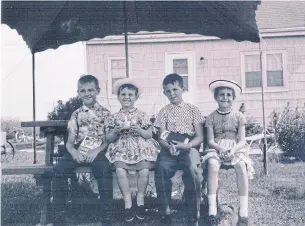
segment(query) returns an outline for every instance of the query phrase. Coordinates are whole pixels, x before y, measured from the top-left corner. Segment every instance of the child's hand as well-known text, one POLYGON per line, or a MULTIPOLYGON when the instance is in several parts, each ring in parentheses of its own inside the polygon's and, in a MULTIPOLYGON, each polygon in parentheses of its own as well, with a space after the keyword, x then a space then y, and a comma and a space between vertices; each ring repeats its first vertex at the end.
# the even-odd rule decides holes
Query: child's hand
POLYGON ((100 152, 99 148, 95 148, 95 149, 90 150, 87 152, 86 161, 88 163, 92 163, 96 157, 99 153, 100 152))
POLYGON ((71 152, 72 159, 73 158, 77 163, 81 163, 85 161, 85 156, 75 149, 71 152))
POLYGON ((113 130, 114 130, 114 131, 116 134, 120 132, 123 128, 123 124, 119 124, 121 125, 116 125, 113 130))
POLYGON ((176 149, 174 144, 170 143, 171 147, 170 148, 170 154, 176 156, 178 156, 180 153, 180 151, 176 149))
POLYGON ((141 132, 141 127, 137 124, 133 124, 133 122, 130 126, 130 132, 136 133, 140 134, 141 132))
POLYGON ((175 141, 171 141, 172 144, 174 145, 175 149, 184 150, 189 150, 190 149, 190 145, 188 144, 183 143, 175 141))
POLYGON ((234 155, 234 153, 236 152, 232 151, 232 149, 231 149, 227 150, 227 151, 223 153, 223 157, 225 160, 226 161, 231 161, 233 159, 234 155))

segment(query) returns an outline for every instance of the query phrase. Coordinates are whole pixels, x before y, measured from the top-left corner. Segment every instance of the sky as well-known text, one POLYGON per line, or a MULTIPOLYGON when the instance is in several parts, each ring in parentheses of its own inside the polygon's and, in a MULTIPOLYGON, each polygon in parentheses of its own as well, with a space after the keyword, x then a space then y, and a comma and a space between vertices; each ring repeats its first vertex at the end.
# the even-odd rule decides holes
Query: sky
MULTIPOLYGON (((74 44, 62 46, 55 50, 47 50, 41 53, 35 53, 36 77, 36 120, 46 120, 48 112, 52 111, 58 100, 66 101, 71 97, 77 96, 77 81, 80 76, 85 73, 85 49, 83 43, 79 42, 74 44)), ((14 118, 23 121, 31 121, 33 118, 32 81, 32 54, 20 35, 14 30, 5 25, 1 25, 1 118, 14 118)))

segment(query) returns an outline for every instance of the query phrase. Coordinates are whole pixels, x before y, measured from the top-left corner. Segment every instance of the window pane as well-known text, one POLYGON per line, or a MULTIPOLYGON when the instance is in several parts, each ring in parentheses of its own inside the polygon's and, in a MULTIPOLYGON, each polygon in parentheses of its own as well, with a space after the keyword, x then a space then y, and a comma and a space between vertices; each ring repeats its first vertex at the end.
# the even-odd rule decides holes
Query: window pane
MULTIPOLYGON (((112 78, 112 85, 111 90, 115 82, 123 78, 112 78)), ((112 94, 116 95, 118 94, 113 92, 115 91, 112 90, 112 94)))
POLYGON ((111 62, 111 79, 112 87, 108 87, 112 90, 112 94, 116 95, 116 93, 114 93, 112 89, 113 85, 116 81, 126 77, 126 63, 125 59, 112 59, 111 62))
POLYGON ((173 62, 173 72, 178 74, 180 75, 184 74, 188 74, 188 63, 187 59, 174 59, 173 62))
POLYGON ((280 53, 278 54, 267 54, 267 71, 281 71, 283 69, 282 64, 282 54, 280 53))
POLYGON ((244 59, 245 67, 245 72, 252 72, 261 71, 260 62, 260 55, 247 55, 247 57, 246 55, 244 59))
POLYGON ((259 71, 255 71, 257 72, 247 72, 245 73, 246 83, 246 88, 250 88, 261 87, 261 72, 259 71))
POLYGON ((283 71, 267 71, 267 86, 270 87, 279 87, 284 86, 283 77, 283 71))
POLYGON ((115 60, 111 60, 111 74, 112 78, 125 78, 126 76, 126 64, 125 59, 119 59, 115 60))
POLYGON ((184 89, 187 91, 188 91, 188 76, 182 76, 183 80, 184 89))

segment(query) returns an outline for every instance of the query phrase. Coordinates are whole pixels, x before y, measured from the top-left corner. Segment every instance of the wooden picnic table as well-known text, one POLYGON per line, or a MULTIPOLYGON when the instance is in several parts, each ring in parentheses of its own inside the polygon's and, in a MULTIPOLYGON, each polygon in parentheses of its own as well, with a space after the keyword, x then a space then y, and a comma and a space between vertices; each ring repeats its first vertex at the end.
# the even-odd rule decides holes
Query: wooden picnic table
POLYGON ((47 225, 47 220, 48 206, 50 201, 51 191, 51 184, 53 168, 53 161, 52 157, 54 152, 55 140, 55 135, 63 135, 65 140, 67 129, 67 125, 68 121, 64 120, 52 120, 48 121, 35 121, 21 122, 22 127, 40 127, 40 136, 46 137, 45 158, 44 163, 40 164, 24 165, 12 166, 8 166, 2 167, 2 175, 14 175, 29 174, 33 174, 36 180, 36 184, 39 186, 42 186, 43 194, 43 202, 41 212, 40 221, 40 225, 47 225))

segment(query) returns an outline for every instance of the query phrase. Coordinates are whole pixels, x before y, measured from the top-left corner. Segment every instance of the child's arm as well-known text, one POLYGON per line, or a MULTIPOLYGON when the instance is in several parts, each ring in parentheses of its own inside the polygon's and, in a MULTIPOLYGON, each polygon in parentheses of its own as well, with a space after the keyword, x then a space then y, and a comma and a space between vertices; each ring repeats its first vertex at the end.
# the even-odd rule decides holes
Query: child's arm
POLYGON ((106 150, 109 144, 105 139, 103 139, 104 141, 101 146, 98 147, 94 149, 88 151, 86 158, 86 162, 90 163, 93 162, 97 155, 101 152, 106 150))
POLYGON ((209 148, 214 149, 220 152, 224 152, 228 150, 225 150, 219 145, 214 141, 214 129, 211 127, 207 127, 207 139, 209 148))
POLYGON ((175 143, 174 147, 177 149, 182 150, 189 150, 191 148, 199 146, 203 141, 203 129, 201 124, 197 124, 196 126, 195 124, 195 136, 190 142, 186 144, 179 142, 173 142, 175 143))
POLYGON ((152 138, 152 129, 151 127, 147 129, 146 130, 140 127, 139 125, 135 124, 131 124, 130 131, 136 133, 137 133, 142 137, 145 139, 149 139, 152 138))
POLYGON ((84 157, 79 151, 74 148, 74 143, 76 138, 76 134, 72 132, 69 132, 68 137, 67 144, 66 142, 66 147, 67 151, 71 154, 72 158, 78 163, 80 163, 84 161, 84 157))
POLYGON ((162 137, 160 137, 161 135, 165 130, 164 128, 159 128, 159 132, 158 141, 160 145, 162 148, 170 150, 171 149, 171 145, 167 142, 160 138, 162 137))
POLYGON ((246 143, 245 136, 245 125, 240 125, 238 129, 237 139, 238 141, 236 145, 232 148, 230 152, 233 154, 238 151, 245 147, 246 143))
POLYGON ((114 128, 110 130, 110 132, 106 134, 106 140, 109 144, 110 143, 114 142, 117 138, 117 136, 121 130, 122 130, 123 126, 115 126, 114 128))

